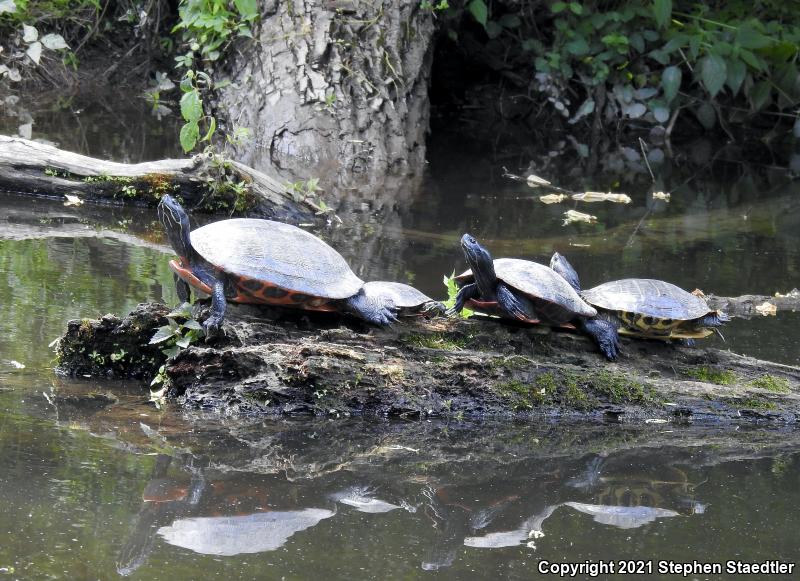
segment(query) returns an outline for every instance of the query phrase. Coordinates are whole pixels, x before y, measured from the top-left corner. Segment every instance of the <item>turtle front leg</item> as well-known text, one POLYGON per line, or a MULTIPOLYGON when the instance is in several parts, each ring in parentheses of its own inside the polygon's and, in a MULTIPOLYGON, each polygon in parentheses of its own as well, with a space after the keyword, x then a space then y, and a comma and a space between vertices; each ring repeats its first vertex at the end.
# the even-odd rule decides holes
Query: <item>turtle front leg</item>
POLYGON ((456 296, 454 306, 449 309, 445 312, 446 315, 451 316, 462 311, 467 302, 472 299, 477 299, 480 295, 478 287, 476 283, 472 283, 463 286, 458 292, 456 296))
POLYGON ((176 287, 176 291, 177 295, 182 304, 190 302, 191 297, 191 293, 189 284, 178 276, 177 274, 173 274, 174 279, 176 287))
POLYGON ((344 301, 343 310, 352 314, 368 322, 378 326, 388 326, 397 321, 397 310, 392 301, 388 301, 382 302, 369 298, 362 289, 355 295, 344 301))
POLYGON ((589 319, 580 317, 575 322, 576 327, 590 337, 596 344, 605 357, 610 361, 615 361, 619 355, 621 347, 617 326, 607 320, 600 318, 593 318, 589 319))
POLYGON ((502 283, 497 286, 496 293, 498 306, 511 318, 526 321, 534 321, 539 318, 531 301, 525 297, 513 292, 509 287, 502 283))
POLYGON ((202 325, 206 335, 206 340, 212 339, 219 334, 220 328, 225 314, 227 303, 225 295, 225 283, 221 280, 215 280, 212 289, 212 295, 211 315, 202 325))

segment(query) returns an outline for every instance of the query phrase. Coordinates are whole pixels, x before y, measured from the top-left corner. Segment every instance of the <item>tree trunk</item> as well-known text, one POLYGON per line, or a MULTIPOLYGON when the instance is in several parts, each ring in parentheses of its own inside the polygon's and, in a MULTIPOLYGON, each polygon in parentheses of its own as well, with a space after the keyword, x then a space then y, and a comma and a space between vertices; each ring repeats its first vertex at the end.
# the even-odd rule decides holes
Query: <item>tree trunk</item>
POLYGON ((322 178, 323 183, 350 187, 357 181, 360 187, 382 189, 386 173, 405 174, 419 169, 424 158, 429 116, 428 87, 433 49, 434 17, 431 10, 422 9, 418 0, 364 2, 360 0, 296 0, 292 2, 266 2, 261 13, 262 19, 253 41, 244 42, 240 52, 232 51, 222 78, 233 83, 219 91, 218 116, 226 118, 229 131, 235 127, 249 127, 256 138, 242 146, 236 158, 259 169, 275 165, 301 176, 322 178))

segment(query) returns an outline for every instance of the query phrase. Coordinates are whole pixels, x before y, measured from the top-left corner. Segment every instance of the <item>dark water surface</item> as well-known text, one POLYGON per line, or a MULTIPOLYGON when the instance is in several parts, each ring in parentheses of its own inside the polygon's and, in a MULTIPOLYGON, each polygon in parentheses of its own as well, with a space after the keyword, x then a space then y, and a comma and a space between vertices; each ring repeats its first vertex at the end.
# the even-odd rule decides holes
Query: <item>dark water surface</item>
MULTIPOLYGON (((800 434, 795 430, 737 430, 713 427, 592 425, 586 426, 332 420, 258 421, 154 409, 141 386, 106 382, 68 382, 53 377, 51 344, 69 319, 124 312, 145 300, 177 301, 153 211, 65 206, 56 202, 4 195, 0 207, 0 579, 285 579, 533 578, 542 559, 557 563, 625 559, 719 562, 798 559, 797 507, 800 503, 800 434)), ((363 279, 391 278, 414 283, 433 297, 443 295, 442 275, 464 267, 456 241, 469 230, 498 254, 546 261, 555 249, 569 256, 587 286, 626 276, 665 278, 686 288, 729 295, 784 292, 800 285, 800 184, 790 178, 791 154, 771 159, 696 143, 670 161, 655 165, 656 186, 630 150, 608 154, 592 181, 581 178, 585 161, 554 144, 557 155, 496 151, 444 134, 431 143, 429 171, 418 188, 395 201, 379 200, 341 210, 346 225, 319 233, 343 252, 363 279), (574 189, 626 191, 634 200, 631 204, 540 204, 534 190, 502 178, 502 165, 517 173, 533 158, 540 174, 574 189), (596 215, 598 223, 562 226, 563 211, 573 208, 596 215), (672 192, 670 204, 651 199, 653 189, 672 192)), ((93 122, 78 136, 40 114, 33 134, 85 153, 134 161, 179 154, 161 122, 134 110, 138 133, 115 142, 93 122)), ((778 317, 731 321, 717 347, 792 364, 800 364, 800 316, 781 312, 778 317)), ((712 574, 689 578, 729 578, 712 574)), ((124 112, 115 122, 127 126, 124 112)))

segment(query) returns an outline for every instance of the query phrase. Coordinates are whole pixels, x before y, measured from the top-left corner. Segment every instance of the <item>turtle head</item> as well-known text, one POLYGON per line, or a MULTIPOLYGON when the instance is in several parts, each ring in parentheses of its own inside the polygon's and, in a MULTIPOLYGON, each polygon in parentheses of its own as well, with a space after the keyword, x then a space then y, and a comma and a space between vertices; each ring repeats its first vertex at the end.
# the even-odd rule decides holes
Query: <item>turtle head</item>
POLYGON ((494 267, 493 259, 490 253, 470 234, 464 234, 461 239, 461 245, 468 263, 471 269, 482 296, 489 297, 494 294, 494 290, 497 285, 497 278, 494 267))
POLYGON ((177 254, 183 259, 188 259, 191 253, 191 244, 189 235, 190 229, 189 219, 187 214, 181 205, 171 195, 164 195, 161 200, 158 206, 158 215, 168 237, 171 245, 177 254))
POLYGON ((550 263, 550 268, 565 279, 575 290, 577 292, 581 292, 579 276, 575 270, 565 257, 556 252, 552 256, 550 263))

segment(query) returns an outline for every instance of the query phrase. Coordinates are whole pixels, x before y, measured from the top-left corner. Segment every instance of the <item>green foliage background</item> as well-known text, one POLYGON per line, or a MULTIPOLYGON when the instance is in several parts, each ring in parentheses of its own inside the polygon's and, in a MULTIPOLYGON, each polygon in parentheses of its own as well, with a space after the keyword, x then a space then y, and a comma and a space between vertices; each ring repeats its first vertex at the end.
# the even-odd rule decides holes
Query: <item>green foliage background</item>
POLYGON ((776 116, 794 124, 800 99, 800 79, 797 62, 800 39, 800 10, 793 3, 773 0, 706 2, 662 0, 573 2, 536 0, 511 1, 469 0, 454 4, 441 14, 456 44, 465 18, 482 26, 484 35, 482 49, 501 56, 503 65, 528 72, 534 87, 543 92, 557 113, 571 124, 594 119, 605 121, 623 120, 666 125, 681 111, 690 111, 701 126, 709 130, 720 124, 728 132, 730 123, 750 121, 756 114, 776 116))

